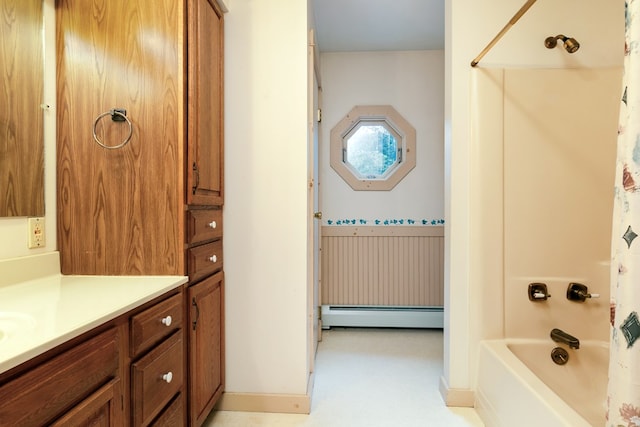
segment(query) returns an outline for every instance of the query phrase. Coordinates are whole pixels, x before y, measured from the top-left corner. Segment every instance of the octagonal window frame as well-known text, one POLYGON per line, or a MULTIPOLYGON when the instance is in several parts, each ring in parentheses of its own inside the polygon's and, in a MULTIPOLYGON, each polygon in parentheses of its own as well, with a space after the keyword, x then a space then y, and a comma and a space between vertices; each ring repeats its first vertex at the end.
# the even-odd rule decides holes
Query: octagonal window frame
POLYGON ((406 120, 390 105, 356 106, 331 130, 330 139, 330 165, 346 183, 353 189, 359 191, 387 191, 392 189, 416 166, 416 129, 406 120), (393 166, 386 170, 384 174, 376 178, 364 177, 351 165, 346 160, 346 152, 347 140, 358 128, 367 123, 381 124, 395 137, 399 150, 399 157, 393 166))

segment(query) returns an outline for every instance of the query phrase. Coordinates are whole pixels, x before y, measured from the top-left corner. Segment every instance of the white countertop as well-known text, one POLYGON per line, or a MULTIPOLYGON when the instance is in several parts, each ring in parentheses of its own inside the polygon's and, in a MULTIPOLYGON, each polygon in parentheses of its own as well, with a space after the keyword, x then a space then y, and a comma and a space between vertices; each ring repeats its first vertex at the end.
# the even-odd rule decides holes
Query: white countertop
POLYGON ((0 374, 30 359, 141 305, 187 282, 187 276, 67 276, 59 274, 51 274, 12 284, 0 283, 0 374))

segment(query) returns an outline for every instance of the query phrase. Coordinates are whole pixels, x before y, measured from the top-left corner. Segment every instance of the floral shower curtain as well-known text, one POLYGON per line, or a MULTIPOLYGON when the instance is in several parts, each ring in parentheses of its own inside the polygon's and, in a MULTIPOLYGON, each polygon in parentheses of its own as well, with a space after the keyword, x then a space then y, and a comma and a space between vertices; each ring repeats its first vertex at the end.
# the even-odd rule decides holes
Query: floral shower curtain
POLYGON ((636 342, 640 336, 640 239, 636 239, 640 234, 640 0, 625 0, 625 49, 623 91, 620 114, 617 156, 613 226, 611 298, 611 348, 609 374, 607 427, 630 426, 640 426, 640 342, 636 342))

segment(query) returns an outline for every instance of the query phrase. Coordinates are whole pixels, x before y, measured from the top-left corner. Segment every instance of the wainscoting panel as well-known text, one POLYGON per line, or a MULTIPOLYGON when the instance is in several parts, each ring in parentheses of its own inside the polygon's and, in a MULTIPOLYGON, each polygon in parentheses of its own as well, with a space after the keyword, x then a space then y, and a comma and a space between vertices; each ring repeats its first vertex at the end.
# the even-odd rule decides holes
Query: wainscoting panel
POLYGON ((444 226, 378 226, 374 227, 322 226, 322 252, 321 295, 322 305, 353 306, 439 307, 444 305, 443 281, 444 277, 443 267, 444 261, 444 226))

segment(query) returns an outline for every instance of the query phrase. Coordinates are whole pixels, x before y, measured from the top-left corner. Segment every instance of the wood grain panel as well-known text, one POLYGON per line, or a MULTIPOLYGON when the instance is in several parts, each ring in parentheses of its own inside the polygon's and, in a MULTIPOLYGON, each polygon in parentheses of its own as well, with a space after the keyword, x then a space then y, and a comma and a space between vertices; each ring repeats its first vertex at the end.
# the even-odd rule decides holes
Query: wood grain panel
POLYGON ((388 227, 394 230, 386 230, 387 227, 369 227, 361 229, 354 227, 323 227, 322 248, 322 304, 336 305, 395 306, 444 306, 444 237, 442 227, 437 227, 439 232, 434 232, 435 227, 388 227))
MULTIPOLYGON (((132 2, 109 2, 101 0, 58 0, 57 9, 58 166, 58 238, 63 274, 185 274, 183 253, 184 231, 183 193, 184 177, 183 163, 184 149, 184 76, 184 3, 171 0, 144 0, 132 2), (98 115, 114 108, 124 108, 133 124, 133 135, 129 144, 120 149, 110 150, 101 147, 92 140, 93 123, 98 115)), ((118 145, 126 136, 129 128, 125 122, 113 122, 108 115, 97 123, 96 133, 106 146, 118 145)))
POLYGON ((0 217, 9 216, 41 216, 45 214, 44 199, 44 150, 43 113, 40 106, 43 99, 43 73, 44 65, 42 31, 42 0, 1 0, 0 5, 0 217))

